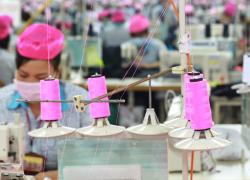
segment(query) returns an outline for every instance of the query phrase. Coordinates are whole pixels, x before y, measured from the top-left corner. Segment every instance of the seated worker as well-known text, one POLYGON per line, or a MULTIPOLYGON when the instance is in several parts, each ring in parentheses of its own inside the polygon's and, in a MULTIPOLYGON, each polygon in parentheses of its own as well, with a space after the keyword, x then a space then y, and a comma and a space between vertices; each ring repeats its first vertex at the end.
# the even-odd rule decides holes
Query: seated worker
POLYGON ((0 65, 0 87, 10 84, 13 80, 15 71, 15 59, 14 55, 9 52, 8 51, 9 44, 10 40, 10 34, 12 22, 12 18, 6 15, 0 15, 0 65))
POLYGON ((126 20, 125 15, 123 11, 119 9, 117 9, 112 13, 111 20, 112 23, 102 32, 101 36, 103 41, 103 45, 106 47, 115 47, 119 46, 124 42, 130 39, 130 36, 128 28, 125 25, 126 20))
MULTIPOLYGON (((21 98, 26 99, 40 99, 40 86, 39 81, 47 78, 49 73, 55 78, 60 78, 60 59, 64 43, 64 36, 61 31, 47 24, 33 24, 26 29, 20 36, 17 43, 16 54, 16 70, 14 84, 12 84, 0 89, 0 107, 1 111, 0 116, 0 121, 5 121, 9 122, 13 121, 13 114, 18 112, 21 116, 21 120, 25 125, 26 130, 25 145, 25 153, 35 153, 42 157, 46 157, 45 170, 55 170, 57 167, 57 139, 55 138, 44 139, 30 138, 27 133, 32 130, 39 128, 41 124, 40 119, 40 103, 32 103, 17 102, 16 100, 21 98), (48 66, 50 63, 50 71, 48 66)), ((74 128, 78 128, 89 125, 91 121, 88 110, 88 107, 85 113, 79 113, 75 112, 74 105, 62 103, 63 118, 58 122, 63 125, 74 128)), ((60 91, 61 99, 72 99, 74 95, 82 95, 87 98, 87 94, 86 90, 68 83, 60 82, 60 91)))
POLYGON ((106 77, 114 77, 118 78, 123 76, 121 64, 122 62, 121 55, 121 50, 120 48, 121 44, 129 40, 130 38, 128 27, 125 26, 126 18, 125 20, 125 15, 123 11, 119 9, 118 9, 113 12, 111 19, 112 23, 104 29, 101 34, 102 41, 103 47, 103 52, 104 70, 103 72, 106 77))
POLYGON ((134 15, 131 19, 129 26, 130 35, 133 38, 124 44, 131 44, 132 46, 136 46, 138 53, 137 57, 140 56, 140 58, 136 58, 135 60, 136 60, 135 66, 139 65, 139 68, 136 76, 144 77, 148 75, 149 74, 155 73, 159 71, 160 63, 160 55, 167 52, 167 48, 163 42, 161 40, 150 37, 149 33, 150 23, 148 19, 144 16, 140 14, 134 15))
POLYGON ((237 5, 234 1, 230 0, 228 1, 227 2, 224 7, 224 11, 221 18, 221 23, 225 24, 229 24, 234 22, 236 17, 237 7, 237 5))

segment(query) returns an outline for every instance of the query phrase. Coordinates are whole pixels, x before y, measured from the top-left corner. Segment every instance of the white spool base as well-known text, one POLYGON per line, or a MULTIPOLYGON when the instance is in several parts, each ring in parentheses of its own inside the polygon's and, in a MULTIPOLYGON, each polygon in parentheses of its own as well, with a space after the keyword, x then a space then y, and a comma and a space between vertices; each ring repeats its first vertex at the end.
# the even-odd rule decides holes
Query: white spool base
POLYGON ((231 142, 227 140, 223 139, 219 137, 215 137, 212 133, 211 131, 207 130, 203 131, 195 131, 195 132, 192 138, 185 139, 175 144, 175 148, 183 150, 192 151, 199 151, 216 149, 223 148, 227 146, 231 145, 231 142))
POLYGON ((91 126, 81 128, 77 130, 77 134, 78 133, 81 135, 85 136, 98 137, 102 137, 116 135, 122 133, 125 129, 124 127, 112 125, 109 122, 107 118, 101 118, 99 119, 95 119, 95 120, 91 126))
POLYGON ((58 121, 45 121, 42 127, 40 128, 29 132, 28 135, 32 137, 39 138, 46 138, 59 137, 68 135, 73 133, 75 130, 74 128, 66 127, 62 126, 58 124, 58 121))
POLYGON ((144 117, 143 123, 139 125, 131 127, 127 129, 128 131, 129 132, 133 134, 140 135, 150 136, 151 135, 160 135, 167 134, 171 129, 167 127, 163 124, 160 124, 157 117, 154 109, 152 108, 148 108, 144 117))
MULTIPOLYGON (((190 126, 190 122, 189 121, 186 127, 184 127, 175 129, 169 132, 169 136, 173 138, 182 139, 191 138, 193 137, 195 132, 190 126)), ((210 128, 209 132, 210 130, 213 135, 214 136, 218 136, 219 134, 219 133, 211 129, 210 128)))
POLYGON ((175 128, 185 127, 187 125, 188 121, 183 117, 179 117, 171 120, 168 120, 164 122, 164 125, 171 129, 177 129, 175 128))

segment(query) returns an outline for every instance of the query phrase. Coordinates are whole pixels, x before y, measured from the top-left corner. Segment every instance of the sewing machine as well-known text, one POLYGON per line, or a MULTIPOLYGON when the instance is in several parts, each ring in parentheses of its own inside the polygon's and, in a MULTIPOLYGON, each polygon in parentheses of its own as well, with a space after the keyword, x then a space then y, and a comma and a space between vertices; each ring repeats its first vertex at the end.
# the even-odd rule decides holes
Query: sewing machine
MULTIPOLYGON (((192 62, 194 66, 194 68, 202 71, 204 75, 209 81, 213 81, 221 83, 225 83, 229 82, 229 79, 228 68, 232 62, 232 54, 228 51, 213 51, 215 52, 209 51, 208 52, 204 49, 201 51, 196 51, 192 52, 192 62)), ((161 69, 166 69, 164 68, 170 67, 177 64, 180 64, 180 53, 177 51, 170 51, 164 54, 161 54, 160 62, 161 66, 160 64, 161 69)))
MULTIPOLYGON (((189 27, 188 28, 192 36, 192 40, 200 40, 205 38, 205 24, 196 24, 198 25, 193 25, 189 27)), ((235 25, 229 25, 229 37, 242 37, 243 30, 243 26, 239 24, 235 25)), ((211 24, 211 37, 215 38, 222 37, 223 35, 223 24, 211 24)))
POLYGON ((23 174, 23 169, 21 164, 2 163, 0 165, 0 176, 1 174, 0 179, 3 180, 22 180, 26 179, 24 173, 23 174))
POLYGON ((24 150, 24 125, 20 120, 20 115, 18 114, 14 114, 14 121, 10 123, 2 123, 0 126, 0 163, 0 176, 2 180, 19 180, 23 179, 24 175, 21 164, 23 160, 24 150))

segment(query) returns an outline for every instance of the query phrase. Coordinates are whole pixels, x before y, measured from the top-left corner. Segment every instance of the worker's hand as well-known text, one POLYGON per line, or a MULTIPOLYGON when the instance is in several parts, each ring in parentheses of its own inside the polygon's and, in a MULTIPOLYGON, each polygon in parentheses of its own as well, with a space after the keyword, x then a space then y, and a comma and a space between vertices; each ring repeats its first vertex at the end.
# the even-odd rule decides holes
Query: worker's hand
POLYGON ((46 171, 48 172, 43 172, 36 175, 35 178, 37 180, 42 180, 46 177, 50 178, 52 180, 57 180, 58 178, 58 171, 46 171))

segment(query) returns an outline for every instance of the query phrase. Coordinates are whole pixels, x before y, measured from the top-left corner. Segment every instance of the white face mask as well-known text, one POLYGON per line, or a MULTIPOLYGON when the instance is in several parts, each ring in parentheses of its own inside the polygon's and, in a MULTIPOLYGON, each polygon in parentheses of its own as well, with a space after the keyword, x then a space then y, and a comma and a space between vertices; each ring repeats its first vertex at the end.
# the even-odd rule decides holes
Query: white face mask
POLYGON ((40 98, 40 83, 38 82, 33 83, 27 82, 19 81, 15 79, 14 78, 14 83, 16 86, 18 91, 23 99, 32 100, 39 100, 40 98))

